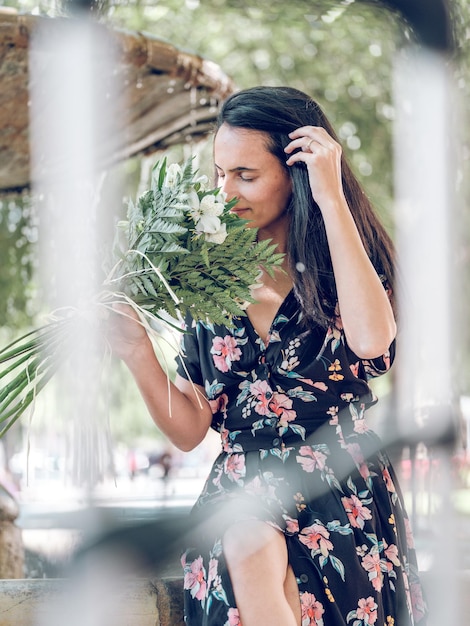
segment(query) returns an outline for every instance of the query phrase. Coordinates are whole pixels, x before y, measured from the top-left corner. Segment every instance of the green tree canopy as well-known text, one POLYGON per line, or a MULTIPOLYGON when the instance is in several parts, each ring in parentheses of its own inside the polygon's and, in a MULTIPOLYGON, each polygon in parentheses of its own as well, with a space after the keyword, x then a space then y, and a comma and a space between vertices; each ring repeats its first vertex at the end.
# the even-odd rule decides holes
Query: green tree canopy
MULTIPOLYGON (((393 97, 394 62, 398 49, 412 37, 409 28, 378 3, 355 0, 260 0, 254 1, 238 0, 99 0, 93 5, 96 18, 112 27, 145 32, 218 63, 240 88, 261 84, 279 85, 286 84, 310 93, 322 106, 338 132, 353 167, 389 229, 393 234, 393 194, 392 135, 395 112, 393 97)), ((0 288, 0 325, 22 325, 34 311, 28 303, 33 290, 32 275, 36 228, 27 198, 4 198, 0 205, 0 258, 2 265, 0 288)), ((470 125, 468 105, 470 101, 470 6, 467 0, 454 0, 451 4, 458 50, 452 64, 457 89, 464 104, 459 165, 455 180, 462 198, 469 197, 470 125)), ((71 8, 64 2, 61 8, 55 0, 5 0, 4 4, 22 11, 54 16, 71 8)), ((456 255, 457 270, 462 276, 462 292, 470 295, 468 236, 460 242, 456 255)), ((460 390, 469 392, 470 338, 462 339, 460 390)), ((134 197, 140 161, 134 160, 121 170, 125 176, 130 171, 136 173, 125 193, 134 197)), ((468 211, 462 215, 462 232, 470 232, 468 211)))

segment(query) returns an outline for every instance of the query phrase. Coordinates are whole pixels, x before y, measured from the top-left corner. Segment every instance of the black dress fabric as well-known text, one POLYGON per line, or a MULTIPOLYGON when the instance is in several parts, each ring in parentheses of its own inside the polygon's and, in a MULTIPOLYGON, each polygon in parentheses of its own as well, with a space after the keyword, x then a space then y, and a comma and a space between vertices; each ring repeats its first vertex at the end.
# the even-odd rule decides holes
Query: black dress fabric
POLYGON ((326 329, 319 327, 303 328, 298 303, 292 291, 282 304, 272 324, 266 343, 260 338, 247 317, 236 319, 234 328, 189 322, 178 363, 179 374, 204 387, 213 411, 212 427, 221 433, 221 449, 192 512, 195 534, 183 557, 186 623, 190 626, 236 626, 241 624, 222 550, 223 529, 243 519, 260 519, 280 530, 285 536, 289 560, 297 580, 302 614, 302 626, 425 626, 426 612, 419 579, 411 529, 394 473, 377 435, 366 425, 365 410, 377 401, 366 381, 387 372, 393 360, 394 344, 384 356, 373 360, 361 360, 347 347, 339 316, 326 329))

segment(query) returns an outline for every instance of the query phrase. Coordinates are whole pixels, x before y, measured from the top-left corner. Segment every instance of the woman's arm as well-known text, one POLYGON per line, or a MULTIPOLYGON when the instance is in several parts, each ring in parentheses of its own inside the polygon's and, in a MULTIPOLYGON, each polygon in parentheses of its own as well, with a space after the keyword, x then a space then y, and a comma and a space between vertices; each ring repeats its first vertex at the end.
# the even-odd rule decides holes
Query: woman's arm
POLYGON ((306 164, 313 196, 321 211, 324 220, 336 284, 340 313, 346 338, 349 346, 359 358, 370 359, 380 356, 388 349, 396 334, 396 326, 393 311, 386 292, 365 250, 350 210, 344 196, 341 177, 341 148, 323 128, 309 126, 298 129, 289 135, 293 140, 286 148, 286 153, 290 154, 294 149, 302 149, 290 156, 287 161, 288 166, 300 161, 306 164))
POLYGON ((178 375, 175 384, 171 383, 157 358, 152 344, 145 330, 131 307, 120 307, 113 316, 115 318, 108 332, 108 337, 114 354, 124 361, 132 374, 154 422, 176 447, 184 451, 190 451, 204 439, 212 420, 212 413, 202 387, 193 384, 178 375))

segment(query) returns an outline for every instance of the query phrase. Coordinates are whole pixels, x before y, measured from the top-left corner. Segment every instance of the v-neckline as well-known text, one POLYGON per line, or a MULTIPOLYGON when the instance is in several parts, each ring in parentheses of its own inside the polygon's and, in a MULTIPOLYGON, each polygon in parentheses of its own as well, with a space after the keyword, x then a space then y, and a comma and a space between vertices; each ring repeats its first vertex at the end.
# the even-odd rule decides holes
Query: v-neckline
POLYGON ((256 337, 262 344, 265 350, 268 347, 273 330, 274 325, 282 310, 285 306, 287 301, 290 300, 292 294, 294 290, 293 286, 286 295, 280 304, 273 317, 270 323, 267 336, 264 339, 258 332, 249 316, 248 309, 246 312, 246 318, 253 332, 256 337))

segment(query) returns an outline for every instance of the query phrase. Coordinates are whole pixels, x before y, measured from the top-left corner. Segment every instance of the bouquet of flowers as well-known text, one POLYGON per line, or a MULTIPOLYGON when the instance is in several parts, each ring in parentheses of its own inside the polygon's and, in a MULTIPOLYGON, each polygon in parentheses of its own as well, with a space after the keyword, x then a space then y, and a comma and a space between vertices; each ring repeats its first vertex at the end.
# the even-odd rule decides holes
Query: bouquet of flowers
MULTIPOLYGON (((164 159, 154 165, 150 188, 135 202, 129 202, 127 220, 118 223, 109 271, 99 292, 90 304, 100 308, 106 316, 116 303, 127 303, 137 311, 141 320, 150 328, 154 319, 165 326, 183 330, 182 318, 188 313, 196 320, 231 326, 235 317, 243 316, 247 305, 253 301, 252 289, 259 283, 262 266, 270 275, 282 264, 283 256, 269 240, 258 242, 256 228, 246 228, 246 222, 230 212, 236 201, 227 202, 220 190, 208 188, 206 177, 199 176, 190 158, 183 164, 168 164, 164 159)), ((0 438, 25 411, 67 358, 70 344, 67 340, 84 321, 80 311, 57 311, 45 325, 31 331, 0 350, 0 379, 4 384, 0 391, 0 424, 5 424, 0 431, 0 438)))

